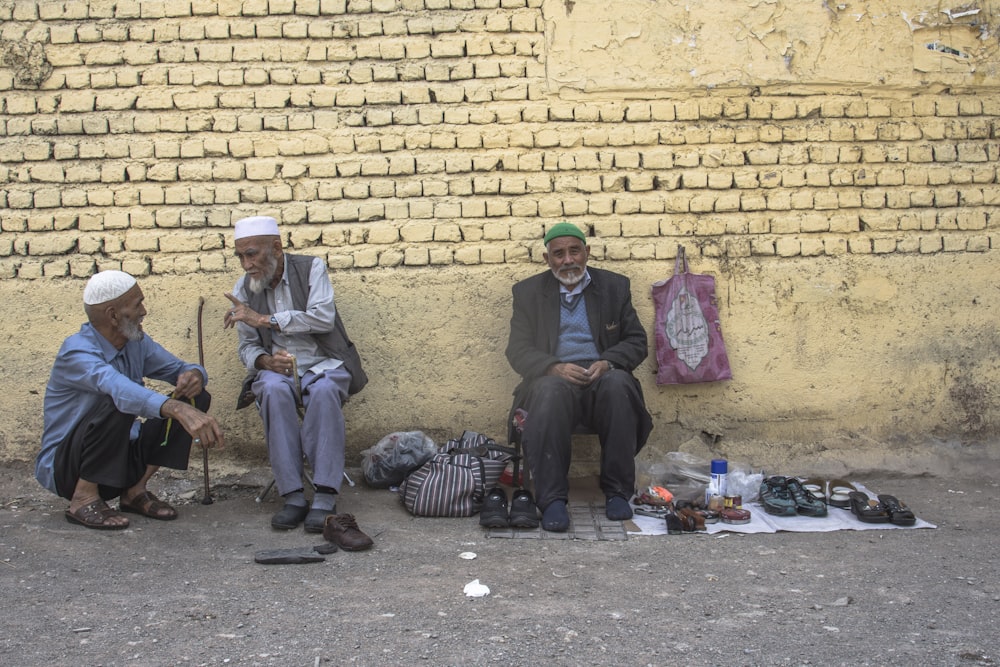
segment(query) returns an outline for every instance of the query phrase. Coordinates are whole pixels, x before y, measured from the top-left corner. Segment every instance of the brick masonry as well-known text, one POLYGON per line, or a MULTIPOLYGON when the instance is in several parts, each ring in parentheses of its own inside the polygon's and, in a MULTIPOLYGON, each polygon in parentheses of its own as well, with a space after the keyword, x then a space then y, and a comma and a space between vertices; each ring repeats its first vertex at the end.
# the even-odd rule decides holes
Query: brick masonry
POLYGON ((273 214, 282 221, 291 246, 324 256, 332 269, 538 262, 538 239, 547 225, 565 218, 589 229, 597 258, 640 261, 673 258, 678 242, 690 243, 705 257, 802 257, 856 254, 988 252, 997 249, 1000 190, 997 180, 999 96, 994 92, 787 96, 745 95, 623 100, 561 99, 547 89, 542 0, 300 0, 40 1, 0 2, 0 43, 7 66, 0 69, 0 278, 23 280, 89 275, 99 268, 121 267, 138 275, 221 272, 234 267, 226 249, 232 222, 247 214, 273 214))

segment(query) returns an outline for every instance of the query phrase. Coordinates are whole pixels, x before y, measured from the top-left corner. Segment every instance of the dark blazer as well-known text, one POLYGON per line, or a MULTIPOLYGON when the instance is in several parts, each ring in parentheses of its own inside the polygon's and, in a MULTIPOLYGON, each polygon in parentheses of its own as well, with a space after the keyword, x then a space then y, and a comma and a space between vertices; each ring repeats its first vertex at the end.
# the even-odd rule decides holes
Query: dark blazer
MULTIPOLYGON (((506 355, 513 369, 523 378, 514 391, 514 400, 508 420, 508 438, 512 443, 516 437, 512 418, 516 409, 522 406, 531 382, 544 375, 550 365, 561 362, 555 355, 560 321, 560 284, 549 270, 516 283, 513 287, 513 310, 510 335, 506 355)), ((623 275, 588 266, 591 283, 584 291, 589 323, 601 359, 609 360, 617 367, 631 373, 648 355, 647 335, 632 304, 630 280, 623 275)), ((632 375, 640 405, 635 406, 640 413, 636 442, 638 451, 645 445, 653 426, 651 417, 645 407, 641 386, 636 378, 632 375)))
MULTIPOLYGON (((510 334, 506 355, 512 367, 523 379, 522 385, 542 376, 550 366, 561 361, 555 356, 560 320, 560 284, 549 270, 519 282, 513 286, 513 311, 510 334)), ((629 372, 633 371, 648 355, 647 334, 640 322, 633 306, 629 279, 623 275, 600 269, 588 267, 592 282, 583 293, 591 329, 600 357, 629 372)))

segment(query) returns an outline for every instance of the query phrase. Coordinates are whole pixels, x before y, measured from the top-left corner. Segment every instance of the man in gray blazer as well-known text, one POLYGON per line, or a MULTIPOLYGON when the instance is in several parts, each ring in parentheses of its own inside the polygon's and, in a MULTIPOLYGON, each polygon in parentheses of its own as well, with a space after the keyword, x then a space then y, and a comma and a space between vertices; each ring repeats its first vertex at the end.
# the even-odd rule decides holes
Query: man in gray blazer
POLYGON ((635 490, 635 456, 647 440, 653 426, 639 384, 631 373, 648 355, 647 336, 632 304, 629 278, 616 273, 586 266, 591 251, 584 234, 574 225, 562 221, 545 233, 545 258, 551 270, 518 282, 513 288, 513 312, 506 357, 523 380, 514 391, 514 405, 527 411, 521 440, 535 484, 536 502, 542 513, 542 528, 559 533, 570 528, 567 508, 572 432, 577 425, 587 426, 598 434, 601 446, 600 485, 606 499, 606 513, 610 520, 626 520, 633 516, 629 501, 635 490))

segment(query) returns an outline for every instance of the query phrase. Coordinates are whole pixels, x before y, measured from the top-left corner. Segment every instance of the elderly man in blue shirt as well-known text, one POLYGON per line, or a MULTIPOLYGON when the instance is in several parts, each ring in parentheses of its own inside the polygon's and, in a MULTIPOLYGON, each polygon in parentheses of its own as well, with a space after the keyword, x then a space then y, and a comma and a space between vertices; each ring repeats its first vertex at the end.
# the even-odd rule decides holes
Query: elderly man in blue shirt
POLYGON ((140 514, 159 521, 177 518, 177 511, 147 489, 147 483, 161 466, 182 470, 187 468, 191 444, 207 447, 224 445, 223 433, 215 419, 205 413, 210 403, 205 368, 179 360, 143 332, 142 323, 146 313, 143 293, 134 277, 121 271, 103 271, 91 277, 82 295, 88 322, 64 341, 53 365, 44 400, 44 426, 41 449, 36 460, 35 476, 44 487, 70 501, 65 520, 93 529, 118 530, 129 527, 129 520, 122 512, 140 514), (167 382, 176 387, 170 397, 144 386, 144 377, 167 382), (119 498, 118 512, 107 505, 107 499, 119 498))

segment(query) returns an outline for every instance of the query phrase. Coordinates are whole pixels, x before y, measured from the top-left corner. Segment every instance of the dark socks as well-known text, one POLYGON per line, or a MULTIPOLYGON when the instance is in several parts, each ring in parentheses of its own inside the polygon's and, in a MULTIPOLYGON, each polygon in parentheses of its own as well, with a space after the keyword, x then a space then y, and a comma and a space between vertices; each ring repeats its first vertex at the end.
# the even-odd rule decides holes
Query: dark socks
POLYGON ((567 504, 565 500, 555 500, 544 509, 542 519, 542 528, 547 531, 554 532, 564 532, 568 530, 570 521, 567 509, 567 504))
POLYGON ((632 518, 633 514, 632 508, 627 500, 620 496, 609 496, 606 500, 606 515, 609 520, 616 521, 624 521, 632 518))

